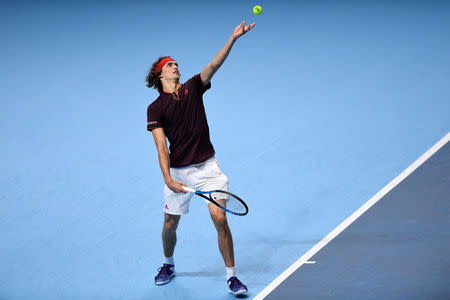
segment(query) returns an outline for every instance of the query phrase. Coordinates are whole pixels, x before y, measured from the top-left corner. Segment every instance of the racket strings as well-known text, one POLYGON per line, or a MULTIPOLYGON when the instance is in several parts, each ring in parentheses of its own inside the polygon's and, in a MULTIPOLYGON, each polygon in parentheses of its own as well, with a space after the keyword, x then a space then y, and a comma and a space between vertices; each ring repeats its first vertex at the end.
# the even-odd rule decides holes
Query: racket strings
POLYGON ((222 192, 218 191, 219 192, 215 192, 211 193, 211 198, 215 201, 221 205, 222 205, 227 209, 235 213, 241 214, 246 213, 247 209, 245 206, 236 196, 222 192))

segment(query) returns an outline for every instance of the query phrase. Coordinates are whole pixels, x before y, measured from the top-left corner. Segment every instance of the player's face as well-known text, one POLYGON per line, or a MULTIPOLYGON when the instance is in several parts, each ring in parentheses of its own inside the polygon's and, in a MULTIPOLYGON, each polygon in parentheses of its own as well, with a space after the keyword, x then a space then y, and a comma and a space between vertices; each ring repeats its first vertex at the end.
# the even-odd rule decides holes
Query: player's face
POLYGON ((161 75, 164 79, 169 80, 178 80, 180 77, 180 75, 177 62, 172 61, 168 61, 163 67, 161 71, 161 75))

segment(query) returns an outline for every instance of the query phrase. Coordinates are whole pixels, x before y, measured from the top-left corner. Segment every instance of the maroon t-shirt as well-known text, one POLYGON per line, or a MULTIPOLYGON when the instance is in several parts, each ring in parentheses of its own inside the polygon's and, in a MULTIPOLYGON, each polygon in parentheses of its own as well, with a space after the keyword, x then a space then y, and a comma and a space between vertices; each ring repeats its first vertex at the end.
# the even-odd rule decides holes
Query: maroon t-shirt
POLYGON ((183 84, 178 93, 178 98, 174 100, 174 94, 163 92, 154 102, 150 104, 147 110, 147 130, 151 131, 156 128, 162 127, 170 144, 169 148, 170 152, 170 167, 180 167, 203 162, 215 154, 210 138, 209 130, 202 97, 205 91, 212 87, 210 82, 205 86, 202 81, 200 74, 197 74, 183 84))

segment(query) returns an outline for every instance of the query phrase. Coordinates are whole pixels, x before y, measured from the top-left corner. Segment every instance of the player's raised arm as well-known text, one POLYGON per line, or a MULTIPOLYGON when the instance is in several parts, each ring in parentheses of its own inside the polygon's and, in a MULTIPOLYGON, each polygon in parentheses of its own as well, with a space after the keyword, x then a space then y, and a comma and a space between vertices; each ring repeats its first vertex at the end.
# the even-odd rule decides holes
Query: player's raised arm
POLYGON ((202 80, 205 85, 209 82, 215 73, 220 67, 223 63, 227 57, 233 45, 237 39, 246 33, 254 27, 255 23, 249 25, 245 25, 246 21, 241 22, 234 30, 232 34, 226 43, 211 62, 202 70, 201 75, 202 80))

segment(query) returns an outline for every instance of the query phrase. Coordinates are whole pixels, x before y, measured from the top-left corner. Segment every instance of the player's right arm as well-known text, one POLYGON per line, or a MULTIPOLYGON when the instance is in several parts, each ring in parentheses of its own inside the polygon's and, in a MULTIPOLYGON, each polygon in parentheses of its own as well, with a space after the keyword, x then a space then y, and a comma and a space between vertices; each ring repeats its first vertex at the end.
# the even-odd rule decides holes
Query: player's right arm
POLYGON ((153 128, 152 132, 157 150, 158 154, 159 164, 164 177, 165 184, 173 191, 176 193, 187 193, 181 186, 187 186, 182 183, 178 181, 172 179, 170 172, 170 162, 169 151, 167 145, 166 137, 163 128, 159 127, 160 128, 153 128))

